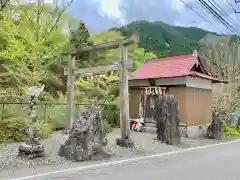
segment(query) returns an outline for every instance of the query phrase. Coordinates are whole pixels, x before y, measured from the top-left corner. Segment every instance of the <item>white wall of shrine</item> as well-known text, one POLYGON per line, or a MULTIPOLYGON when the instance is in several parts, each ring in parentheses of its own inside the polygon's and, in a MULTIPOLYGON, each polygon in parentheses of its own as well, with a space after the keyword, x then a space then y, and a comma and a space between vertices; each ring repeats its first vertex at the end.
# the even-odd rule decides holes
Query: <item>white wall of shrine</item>
MULTIPOLYGON (((178 85, 182 85, 188 87, 198 88, 211 90, 212 88, 212 84, 211 80, 204 79, 197 77, 196 77, 187 76, 183 77, 167 78, 155 79, 155 86, 161 86, 178 85)), ((146 87, 150 86, 148 80, 129 80, 129 87, 146 87)))

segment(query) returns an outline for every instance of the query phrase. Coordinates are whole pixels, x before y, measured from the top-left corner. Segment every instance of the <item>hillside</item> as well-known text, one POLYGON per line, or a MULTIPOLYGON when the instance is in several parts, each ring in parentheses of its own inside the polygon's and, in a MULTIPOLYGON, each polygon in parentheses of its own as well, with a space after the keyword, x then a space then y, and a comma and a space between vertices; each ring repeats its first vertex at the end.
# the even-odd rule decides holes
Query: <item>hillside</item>
POLYGON ((197 49, 198 41, 203 38, 207 35, 210 34, 218 36, 216 33, 211 32, 197 28, 193 27, 184 27, 172 26, 162 22, 135 21, 127 26, 113 29, 120 31, 125 36, 130 37, 133 33, 137 33, 140 37, 140 47, 145 48, 145 50, 155 52, 159 56, 176 55, 180 54, 191 53, 195 49, 197 49), (166 43, 170 45, 169 48, 166 43))

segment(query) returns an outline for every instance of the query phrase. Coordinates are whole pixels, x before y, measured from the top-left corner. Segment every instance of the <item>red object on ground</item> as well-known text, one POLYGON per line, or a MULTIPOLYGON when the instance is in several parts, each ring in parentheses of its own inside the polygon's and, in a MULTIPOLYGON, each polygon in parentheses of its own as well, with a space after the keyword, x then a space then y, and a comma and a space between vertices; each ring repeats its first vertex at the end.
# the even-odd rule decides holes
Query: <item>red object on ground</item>
POLYGON ((130 130, 132 127, 132 125, 135 123, 133 121, 129 121, 130 130))

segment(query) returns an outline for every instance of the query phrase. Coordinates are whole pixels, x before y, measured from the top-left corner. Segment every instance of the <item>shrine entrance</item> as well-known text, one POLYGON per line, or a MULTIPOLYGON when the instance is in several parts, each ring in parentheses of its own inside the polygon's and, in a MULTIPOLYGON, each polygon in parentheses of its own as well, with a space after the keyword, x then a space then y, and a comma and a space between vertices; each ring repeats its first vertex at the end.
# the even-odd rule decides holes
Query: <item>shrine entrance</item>
POLYGON ((165 95, 166 91, 166 88, 161 87, 157 87, 153 86, 154 87, 150 87, 142 88, 140 94, 139 112, 139 115, 142 117, 144 117, 144 121, 147 123, 156 123, 154 119, 154 113, 155 105, 157 101, 161 96, 165 95))

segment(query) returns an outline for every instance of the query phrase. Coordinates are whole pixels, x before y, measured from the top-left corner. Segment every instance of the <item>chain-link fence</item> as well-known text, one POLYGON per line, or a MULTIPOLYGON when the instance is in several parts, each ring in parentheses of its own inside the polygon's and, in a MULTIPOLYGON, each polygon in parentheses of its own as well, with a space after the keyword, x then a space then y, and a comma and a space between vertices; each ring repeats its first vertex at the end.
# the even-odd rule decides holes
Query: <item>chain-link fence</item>
MULTIPOLYGON (((36 105, 37 119, 45 122, 46 123, 51 123, 55 129, 61 129, 67 126, 69 122, 67 118, 67 104, 53 103, 41 103, 36 105)), ((0 109, 1 107, 0 115, 0 119, 4 120, 7 119, 16 119, 14 118, 23 119, 29 119, 29 111, 30 113, 29 104, 27 103, 0 103, 0 109)), ((118 105, 101 104, 103 111, 102 116, 106 123, 110 125, 111 126, 119 126, 120 122, 119 121, 119 109, 118 105)), ((75 114, 80 113, 88 106, 91 106, 88 104, 75 104, 75 108, 74 110, 75 114)))

